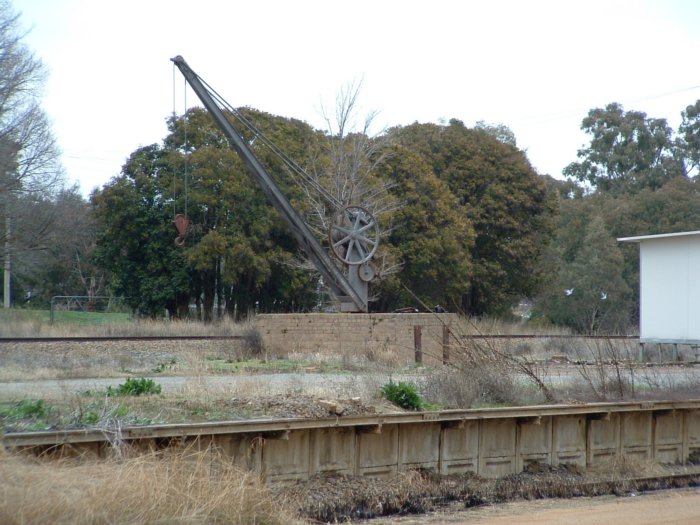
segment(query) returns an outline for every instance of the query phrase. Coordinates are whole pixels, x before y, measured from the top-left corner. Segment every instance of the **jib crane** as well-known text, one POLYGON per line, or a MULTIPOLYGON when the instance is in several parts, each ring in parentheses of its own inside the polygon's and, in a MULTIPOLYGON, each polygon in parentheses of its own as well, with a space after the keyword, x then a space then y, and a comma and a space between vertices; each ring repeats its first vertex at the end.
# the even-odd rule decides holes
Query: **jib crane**
POLYGON ((279 213, 306 254, 318 270, 326 284, 339 301, 342 312, 368 312, 368 284, 375 276, 374 268, 370 263, 378 247, 379 233, 377 222, 372 214, 362 206, 350 205, 339 210, 332 222, 328 232, 329 244, 332 252, 343 265, 344 271, 329 256, 301 217, 294 209, 267 172, 235 129, 217 103, 212 92, 180 55, 172 60, 226 137, 231 147, 241 158, 252 176, 264 192, 268 200, 279 213))

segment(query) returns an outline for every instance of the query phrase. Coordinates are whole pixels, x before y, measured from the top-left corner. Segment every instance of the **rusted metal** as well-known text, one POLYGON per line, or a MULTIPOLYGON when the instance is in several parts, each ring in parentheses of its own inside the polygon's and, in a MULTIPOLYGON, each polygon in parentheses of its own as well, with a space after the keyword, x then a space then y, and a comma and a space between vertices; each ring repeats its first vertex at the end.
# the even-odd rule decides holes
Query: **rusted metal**
POLYGON ((49 343, 72 342, 109 342, 132 341, 189 341, 200 340, 204 341, 225 340, 243 340, 247 337, 238 335, 218 336, 208 336, 203 336, 108 336, 86 337, 30 337, 0 338, 0 344, 7 343, 49 343))
POLYGON ((422 345, 422 329, 421 325, 413 325, 414 342, 415 362, 417 364, 422 364, 423 360, 422 345))
MULTIPOLYGON (((125 426, 120 429, 122 439, 127 440, 150 438, 164 438, 205 435, 241 434, 295 430, 352 427, 372 427, 395 424, 436 423, 450 423, 491 419, 508 419, 533 420, 537 418, 556 416, 586 416, 590 419, 604 419, 613 413, 640 412, 668 413, 674 410, 700 410, 699 400, 646 402, 598 403, 567 405, 538 405, 534 406, 473 409, 461 409, 425 412, 408 412, 374 415, 363 415, 314 419, 291 418, 285 419, 258 419, 239 421, 223 421, 198 423, 125 426)), ((94 428, 11 433, 4 434, 0 439, 0 443, 7 447, 43 445, 73 444, 106 440, 105 431, 94 428)))
MULTIPOLYGON (((5 343, 20 343, 25 342, 29 343, 44 342, 99 342, 126 341, 191 340, 242 340, 246 337, 233 335, 227 336, 210 336, 204 335, 202 336, 107 336, 83 337, 0 337, 0 344, 5 343)), ((543 335, 470 335, 460 336, 460 339, 535 339, 539 338, 546 339, 573 339, 602 340, 613 339, 620 340, 629 339, 633 340, 638 338, 638 336, 575 336, 543 335)), ((442 340, 446 345, 450 345, 449 332, 447 337, 442 340)))
POLYGON ((443 361, 444 366, 450 364, 450 327, 445 323, 442 327, 442 339, 443 361))
POLYGON ((190 219, 186 215, 182 214, 176 214, 173 223, 179 235, 174 240, 176 246, 180 247, 184 246, 185 242, 185 237, 190 223, 190 219))

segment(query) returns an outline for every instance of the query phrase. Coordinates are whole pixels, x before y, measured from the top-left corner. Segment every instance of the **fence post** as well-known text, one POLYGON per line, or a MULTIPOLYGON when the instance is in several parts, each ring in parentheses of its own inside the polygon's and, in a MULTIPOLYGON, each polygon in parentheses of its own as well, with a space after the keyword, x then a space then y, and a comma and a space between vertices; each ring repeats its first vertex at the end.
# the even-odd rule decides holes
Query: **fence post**
POLYGON ((442 324, 442 341, 443 365, 446 365, 450 363, 450 355, 449 340, 450 332, 449 328, 446 324, 442 324))
POLYGON ((422 364, 422 329, 421 325, 414 325, 414 339, 415 361, 416 364, 422 364))

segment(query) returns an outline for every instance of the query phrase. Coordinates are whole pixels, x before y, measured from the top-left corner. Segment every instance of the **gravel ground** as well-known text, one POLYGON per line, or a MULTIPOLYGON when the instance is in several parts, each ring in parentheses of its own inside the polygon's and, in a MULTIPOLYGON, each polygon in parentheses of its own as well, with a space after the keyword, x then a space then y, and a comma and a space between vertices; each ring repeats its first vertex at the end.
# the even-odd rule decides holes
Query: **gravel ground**
POLYGON ((245 353, 241 341, 215 341, 195 340, 193 341, 128 341, 17 343, 0 343, 0 380, 90 378, 123 376, 126 371, 135 374, 148 374, 158 368, 175 373, 188 367, 192 362, 206 358, 236 359, 245 353))
MULTIPOLYGON (((118 341, 105 342, 20 343, 0 345, 0 430, 17 431, 68 428, 77 428, 113 418, 127 406, 127 414, 118 416, 123 424, 173 423, 261 418, 315 418, 401 411, 397 407, 378 398, 379 387, 389 380, 389 375, 381 372, 319 372, 325 366, 299 366, 296 372, 275 372, 275 358, 263 364, 253 373, 220 369, 221 363, 237 363, 243 352, 229 341, 118 341), (150 379, 160 387, 160 395, 119 398, 109 397, 107 393, 118 388, 128 377, 150 379), (45 402, 46 410, 36 407, 26 416, 22 406, 27 400, 45 402)), ((280 365, 289 366, 289 361, 279 361, 280 365)))
MULTIPOLYGON (((366 369, 360 373, 317 373, 318 366, 292 373, 221 374, 207 365, 211 358, 236 360, 245 354, 235 343, 218 341, 152 342, 49 343, 0 344, 0 403, 29 399, 61 400, 80 405, 80 412, 94 410, 92 404, 102 403, 103 409, 127 403, 140 415, 153 413, 172 421, 191 421, 269 417, 287 418, 292 417, 314 418, 398 411, 397 407, 377 399, 378 388, 391 377, 385 371, 366 369), (115 387, 129 377, 148 376, 162 386, 162 394, 115 401, 103 395, 109 386, 115 387), (92 397, 81 397, 85 391, 92 391, 92 397)), ((484 480, 471 475, 440 479, 421 472, 405 473, 397 479, 386 481, 345 476, 319 477, 286 490, 285 496, 295 501, 300 511, 311 519, 331 522, 382 516, 394 513, 406 514, 432 512, 450 504, 457 507, 489 505, 512 498, 533 498, 584 495, 580 488, 586 477, 581 472, 545 469, 509 477, 503 481, 484 480)), ((434 522, 425 516, 407 523, 460 523, 444 513, 434 522)), ((15 421, 8 423, 0 416, 0 423, 6 431, 27 430, 15 421)), ((631 485, 622 483, 620 493, 637 489, 631 485)), ((566 375, 562 372, 556 376, 559 382, 566 375)), ((571 515, 561 516, 567 522, 571 515)))

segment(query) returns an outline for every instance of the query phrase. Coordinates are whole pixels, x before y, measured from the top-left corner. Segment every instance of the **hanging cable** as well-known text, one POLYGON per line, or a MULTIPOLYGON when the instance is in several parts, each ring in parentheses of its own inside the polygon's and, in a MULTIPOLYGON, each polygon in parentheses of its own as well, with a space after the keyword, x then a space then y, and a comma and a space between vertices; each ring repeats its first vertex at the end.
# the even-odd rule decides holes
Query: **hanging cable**
MULTIPOLYGON (((172 101, 173 105, 172 114, 173 125, 175 124, 177 112, 176 114, 176 67, 173 63, 173 70, 172 93, 172 101)), ((176 216, 176 180, 175 173, 173 173, 172 182, 172 195, 171 195, 173 206, 173 221, 176 216)))
POLYGON ((185 156, 184 163, 184 182, 185 204, 185 216, 188 217, 188 161, 189 157, 188 136, 188 126, 187 103, 187 83, 185 79, 183 87, 184 111, 184 152, 185 156))
MULTIPOLYGON (((188 159, 187 114, 187 84, 185 80, 183 92, 184 109, 183 118, 183 124, 184 136, 182 149, 184 156, 183 170, 184 176, 184 198, 185 202, 184 209, 184 214, 177 214, 177 170, 173 170, 172 181, 173 223, 179 235, 174 240, 176 246, 183 247, 185 243, 185 237, 189 225, 188 210, 188 159)), ((173 68, 173 109, 172 120, 173 130, 177 130, 176 92, 175 65, 173 68)))
POLYGON ((259 140, 277 156, 287 168, 290 175, 295 179, 295 175, 312 187, 331 204, 336 208, 344 207, 341 201, 326 189, 315 179, 305 172, 306 171, 280 149, 256 127, 252 122, 247 119, 235 108, 230 104, 200 77, 197 77, 209 92, 213 99, 224 109, 225 109, 253 134, 254 140, 259 140))

